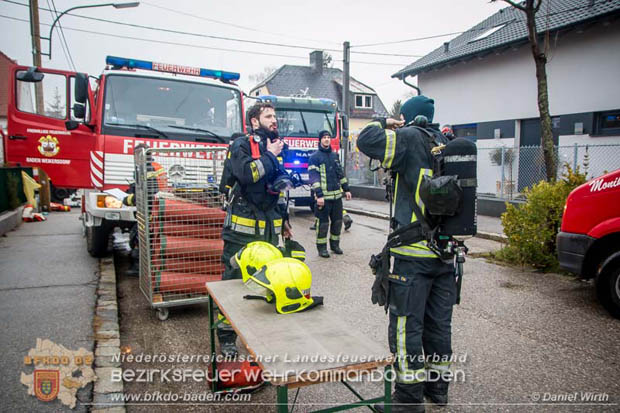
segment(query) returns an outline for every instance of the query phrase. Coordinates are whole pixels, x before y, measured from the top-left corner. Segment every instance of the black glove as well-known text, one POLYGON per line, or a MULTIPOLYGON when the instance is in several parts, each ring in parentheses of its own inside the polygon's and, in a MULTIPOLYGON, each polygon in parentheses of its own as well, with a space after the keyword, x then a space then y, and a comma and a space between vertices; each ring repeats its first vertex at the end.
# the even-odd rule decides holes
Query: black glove
POLYGON ((371 288, 371 299, 372 303, 381 306, 385 306, 387 302, 388 297, 389 285, 389 279, 380 272, 377 272, 375 280, 371 288))

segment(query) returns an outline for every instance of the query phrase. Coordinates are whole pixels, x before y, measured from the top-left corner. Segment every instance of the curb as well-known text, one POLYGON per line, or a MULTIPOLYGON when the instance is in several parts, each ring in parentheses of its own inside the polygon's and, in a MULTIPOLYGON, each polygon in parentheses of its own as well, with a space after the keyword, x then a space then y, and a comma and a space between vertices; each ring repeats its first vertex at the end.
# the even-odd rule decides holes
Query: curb
MULTIPOLYGON (((352 208, 347 207, 346 210, 351 213, 380 219, 389 220, 389 215, 383 213, 352 208)), ((507 243, 507 238, 504 234, 500 234, 482 231, 477 231, 475 237, 485 239, 491 240, 503 243, 507 243)))
POLYGON ((21 206, 11 211, 7 211, 0 213, 0 236, 1 236, 18 227, 22 223, 21 212, 22 209, 21 206))
POLYGON ((118 314, 118 305, 116 289, 116 279, 113 258, 104 258, 99 261, 100 269, 100 275, 97 290, 97 298, 95 314, 93 323, 95 336, 95 373, 97 377, 93 392, 93 398, 91 412, 106 413, 126 413, 125 403, 122 398, 123 392, 123 382, 112 382, 112 373, 122 369, 119 359, 115 361, 115 356, 120 355, 120 336, 118 314))

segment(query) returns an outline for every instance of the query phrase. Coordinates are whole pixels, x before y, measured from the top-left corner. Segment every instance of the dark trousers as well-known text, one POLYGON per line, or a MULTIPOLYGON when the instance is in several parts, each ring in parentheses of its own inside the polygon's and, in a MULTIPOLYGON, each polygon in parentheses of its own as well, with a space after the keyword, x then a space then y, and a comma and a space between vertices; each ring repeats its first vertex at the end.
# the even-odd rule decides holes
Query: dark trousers
MULTIPOLYGON (((278 242, 278 236, 267 231, 264 236, 257 235, 252 237, 248 236, 240 236, 235 240, 231 240, 232 237, 229 233, 225 240, 221 260, 225 267, 224 272, 222 276, 222 280, 241 279, 242 276, 239 268, 233 268, 230 262, 231 258, 242 248, 249 243, 255 241, 267 241, 277 246, 278 242)), ((220 314, 218 314, 218 319, 224 319, 224 321, 218 325, 217 333, 220 344, 234 342, 236 341, 237 335, 227 320, 220 314)))
POLYGON ((318 249, 326 248, 329 233, 329 237, 330 245, 339 245, 341 231, 342 227, 343 211, 343 203, 342 198, 334 200, 325 200, 324 206, 322 207, 315 205, 316 229, 316 241, 318 249))
POLYGON ((456 300, 456 285, 453 265, 443 263, 440 259, 428 258, 420 258, 413 261, 395 259, 393 273, 399 276, 390 279, 390 288, 389 341, 390 349, 396 356, 395 368, 396 372, 396 392, 401 400, 414 403, 422 401, 425 382, 428 391, 443 394, 447 394, 447 381, 438 379, 440 373, 449 369, 449 360, 452 354, 451 339, 451 328, 452 310, 456 300))

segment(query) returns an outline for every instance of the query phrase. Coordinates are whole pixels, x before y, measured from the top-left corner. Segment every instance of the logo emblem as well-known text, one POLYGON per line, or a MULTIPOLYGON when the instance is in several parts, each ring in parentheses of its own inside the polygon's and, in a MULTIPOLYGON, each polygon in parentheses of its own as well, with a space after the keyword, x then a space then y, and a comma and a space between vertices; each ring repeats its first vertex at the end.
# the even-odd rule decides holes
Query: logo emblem
POLYGON ((60 149, 59 144, 57 138, 50 135, 42 136, 39 140, 40 145, 37 148, 41 154, 47 157, 52 157, 58 154, 60 149))
POLYGON ((186 172, 185 173, 185 168, 181 165, 177 164, 170 166, 168 173, 169 178, 174 181, 178 181, 182 180, 185 176, 186 172))
POLYGON ((59 370, 34 370, 34 387, 35 395, 39 400, 47 402, 54 400, 58 395, 60 383, 59 374, 59 370))

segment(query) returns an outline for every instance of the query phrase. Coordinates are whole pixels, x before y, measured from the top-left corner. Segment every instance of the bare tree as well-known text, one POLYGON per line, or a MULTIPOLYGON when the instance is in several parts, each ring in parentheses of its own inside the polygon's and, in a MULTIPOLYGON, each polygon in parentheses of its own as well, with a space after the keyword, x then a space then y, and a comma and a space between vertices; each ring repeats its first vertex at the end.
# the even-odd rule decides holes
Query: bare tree
POLYGON ((266 66, 261 72, 249 75, 249 79, 257 85, 258 84, 269 77, 271 74, 275 72, 278 68, 273 66, 266 66))
POLYGON ((515 8, 520 10, 525 13, 529 40, 535 63, 538 92, 538 103, 541 125, 541 142, 546 170, 547 181, 554 181, 556 178, 556 164, 555 160, 551 118, 549 111, 547 74, 546 70, 548 43, 548 37, 546 38, 543 50, 541 48, 537 34, 536 21, 536 14, 540 8, 542 0, 526 0, 521 2, 517 2, 512 0, 502 0, 509 4, 515 8))
POLYGON ((398 98, 393 104, 391 109, 389 113, 389 116, 394 119, 400 119, 400 110, 402 105, 402 101, 398 98))

